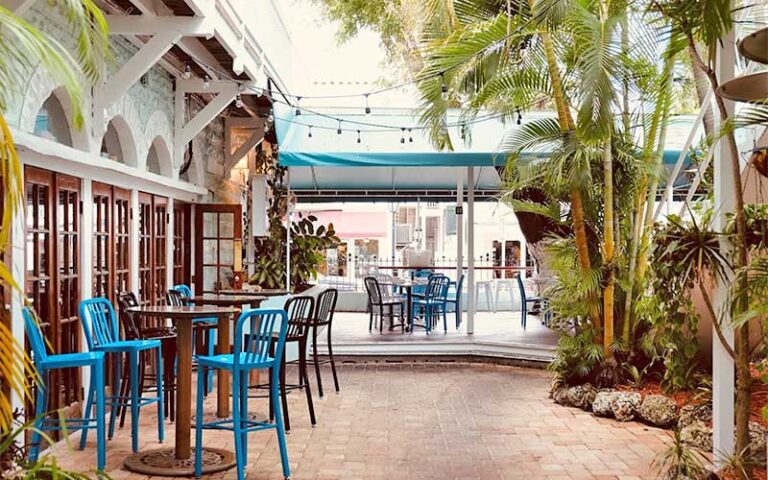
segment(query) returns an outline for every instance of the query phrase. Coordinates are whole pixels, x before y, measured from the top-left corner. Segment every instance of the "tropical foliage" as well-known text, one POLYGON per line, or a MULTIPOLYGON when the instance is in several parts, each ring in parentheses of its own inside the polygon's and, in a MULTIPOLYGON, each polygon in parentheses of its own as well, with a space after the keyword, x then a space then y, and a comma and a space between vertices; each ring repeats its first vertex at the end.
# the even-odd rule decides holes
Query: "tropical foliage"
MULTIPOLYGON (((269 222, 269 236, 256 239, 256 262, 254 275, 249 279, 249 283, 270 289, 285 287, 286 218, 290 205, 285 180, 286 167, 274 166, 267 181, 272 197, 267 211, 269 222)), ((337 245, 341 241, 336 236, 333 224, 316 226, 317 217, 311 215, 304 217, 300 212, 297 219, 291 221, 291 237, 290 242, 291 290, 302 290, 307 288, 312 280, 317 276, 319 267, 325 259, 326 250, 337 245)))

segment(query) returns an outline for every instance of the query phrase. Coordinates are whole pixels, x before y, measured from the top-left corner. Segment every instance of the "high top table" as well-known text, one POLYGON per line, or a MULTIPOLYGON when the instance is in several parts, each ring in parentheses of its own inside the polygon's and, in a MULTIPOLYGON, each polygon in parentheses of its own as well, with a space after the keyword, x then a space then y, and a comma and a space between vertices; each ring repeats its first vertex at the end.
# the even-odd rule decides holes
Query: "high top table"
MULTIPOLYGON (((218 353, 230 353, 230 324, 232 317, 240 310, 233 307, 207 306, 143 306, 128 308, 128 312, 139 316, 166 319, 171 319, 177 327, 177 352, 178 357, 177 372, 177 393, 175 443, 174 448, 165 448, 139 452, 128 457, 124 463, 126 469, 139 473, 156 476, 194 476, 194 463, 192 459, 191 430, 192 404, 191 400, 193 333, 193 319, 218 317, 218 353)), ((218 448, 203 447, 203 474, 209 474, 232 468, 235 464, 235 456, 233 452, 218 448)), ((229 417, 229 379, 226 371, 218 370, 217 417, 224 418, 229 417)), ((158 409, 158 415, 162 415, 162 405, 158 409)))

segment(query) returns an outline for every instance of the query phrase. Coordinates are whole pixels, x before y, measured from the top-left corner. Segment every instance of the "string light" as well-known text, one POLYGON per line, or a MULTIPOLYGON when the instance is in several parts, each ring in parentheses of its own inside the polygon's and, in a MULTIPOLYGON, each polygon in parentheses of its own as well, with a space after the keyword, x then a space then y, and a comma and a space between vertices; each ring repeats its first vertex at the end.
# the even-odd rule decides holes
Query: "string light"
POLYGON ((444 73, 440 71, 441 87, 441 96, 444 101, 447 101, 449 97, 448 94, 448 89, 447 85, 445 81, 444 73))
POLYGON ((308 137, 311 138, 312 138, 312 127, 313 126, 309 125, 308 130, 308 137))
POLYGON ((364 97, 365 99, 365 113, 366 115, 370 115, 371 111, 371 109, 369 105, 369 94, 366 93, 364 97))
POLYGON ((207 73, 204 78, 203 84, 203 88, 207 91, 210 87, 210 82, 211 78, 207 73))
POLYGON ((337 135, 341 135, 342 133, 341 122, 343 121, 340 119, 338 119, 338 122, 337 135))
POLYGON ((520 107, 516 107, 517 117, 517 125, 521 125, 522 123, 522 116, 521 112, 520 107))
POLYGON ((412 130, 411 128, 408 128, 409 136, 409 143, 413 143, 412 130))
POLYGON ((466 128, 464 124, 462 123, 460 129, 461 140, 466 140, 466 128))
POLYGON ((183 78, 188 80, 189 79, 191 78, 192 74, 192 70, 190 65, 188 64, 186 64, 184 73, 183 74, 183 78))
POLYGON ((297 97, 297 103, 295 113, 296 116, 300 116, 301 114, 300 105, 301 97, 297 97))
POLYGON ((243 107, 243 103, 242 98, 240 93, 237 93, 236 98, 235 104, 237 108, 241 108, 243 107))
POLYGON ((357 143, 360 144, 361 142, 360 131, 358 128, 357 133, 357 143))
POLYGON ((267 122, 271 124, 274 123, 274 113, 272 108, 271 107, 267 117, 267 122))
POLYGON ((400 143, 403 144, 405 143, 405 136, 404 138, 405 132, 405 128, 403 127, 401 127, 401 136, 400 143))

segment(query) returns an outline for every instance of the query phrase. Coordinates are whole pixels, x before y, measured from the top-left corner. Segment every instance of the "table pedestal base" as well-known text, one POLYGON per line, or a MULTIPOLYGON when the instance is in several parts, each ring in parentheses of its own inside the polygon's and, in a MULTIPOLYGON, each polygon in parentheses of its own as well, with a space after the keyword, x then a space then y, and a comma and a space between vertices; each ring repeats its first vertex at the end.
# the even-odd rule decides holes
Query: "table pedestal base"
MULTIPOLYGON (((124 466, 128 471, 154 476, 178 476, 189 477, 194 476, 194 447, 189 459, 176 459, 174 448, 163 448, 134 453, 124 461, 124 466)), ((219 472, 235 467, 236 461, 234 453, 224 449, 204 447, 202 455, 202 471, 203 475, 219 472)))
MULTIPOLYGON (((228 417, 225 419, 218 417, 216 411, 206 411, 203 415, 203 423, 209 423, 222 420, 228 420, 230 423, 232 420, 232 416, 228 417)), ((257 411, 258 412, 249 412, 247 416, 249 421, 263 423, 268 421, 268 415, 257 411)), ((194 414, 191 418, 192 427, 195 428, 196 426, 196 417, 194 414)))

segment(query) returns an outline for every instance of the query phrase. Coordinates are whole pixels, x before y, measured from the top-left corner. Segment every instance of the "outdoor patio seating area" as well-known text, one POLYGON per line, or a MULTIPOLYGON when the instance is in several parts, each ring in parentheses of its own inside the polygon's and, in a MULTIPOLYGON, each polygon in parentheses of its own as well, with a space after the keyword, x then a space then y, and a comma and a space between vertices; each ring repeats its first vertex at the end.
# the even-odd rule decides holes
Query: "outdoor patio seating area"
POLYGON ((398 480, 768 480, 768 0, 0 0, 0 480, 261 480, 393 479, 398 480))

